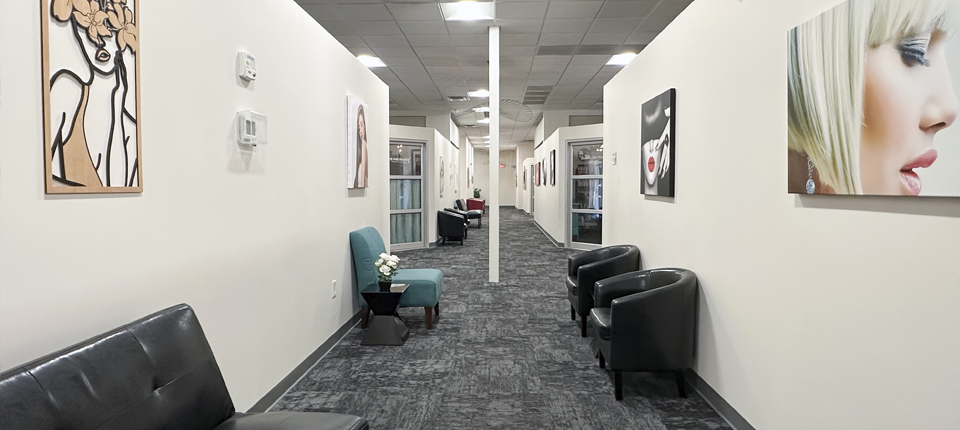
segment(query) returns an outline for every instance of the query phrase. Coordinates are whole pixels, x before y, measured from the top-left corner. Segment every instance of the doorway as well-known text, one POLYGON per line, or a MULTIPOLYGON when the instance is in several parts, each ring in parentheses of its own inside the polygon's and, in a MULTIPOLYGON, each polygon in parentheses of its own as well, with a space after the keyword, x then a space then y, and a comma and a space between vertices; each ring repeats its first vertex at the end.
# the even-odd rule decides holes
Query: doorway
POLYGON ((602 243, 603 171, 603 146, 600 140, 570 142, 568 151, 570 179, 568 196, 569 208, 568 216, 569 234, 567 242, 571 248, 589 249, 598 248, 602 243))
POLYGON ((390 247, 391 251, 398 250, 423 248, 425 245, 423 233, 423 206, 422 201, 424 154, 424 142, 391 141, 389 154, 390 158, 390 247))

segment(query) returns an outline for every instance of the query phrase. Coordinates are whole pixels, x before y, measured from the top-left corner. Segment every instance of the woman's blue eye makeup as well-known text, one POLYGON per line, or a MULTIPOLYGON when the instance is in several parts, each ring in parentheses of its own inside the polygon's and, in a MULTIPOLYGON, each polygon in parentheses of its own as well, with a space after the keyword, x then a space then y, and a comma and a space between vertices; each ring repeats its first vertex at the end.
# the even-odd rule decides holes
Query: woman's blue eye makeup
POLYGON ((897 48, 905 65, 911 67, 919 65, 929 67, 929 62, 926 57, 931 38, 930 35, 924 35, 922 36, 917 36, 905 37, 898 42, 897 48))

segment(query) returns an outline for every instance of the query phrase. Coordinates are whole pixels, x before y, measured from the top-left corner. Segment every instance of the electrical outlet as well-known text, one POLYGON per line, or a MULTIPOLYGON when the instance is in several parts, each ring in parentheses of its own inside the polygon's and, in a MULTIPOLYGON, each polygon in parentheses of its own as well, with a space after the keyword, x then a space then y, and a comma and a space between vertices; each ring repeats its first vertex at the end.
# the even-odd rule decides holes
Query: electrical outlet
POLYGON ((337 280, 333 280, 332 283, 332 298, 336 298, 337 296, 337 280))

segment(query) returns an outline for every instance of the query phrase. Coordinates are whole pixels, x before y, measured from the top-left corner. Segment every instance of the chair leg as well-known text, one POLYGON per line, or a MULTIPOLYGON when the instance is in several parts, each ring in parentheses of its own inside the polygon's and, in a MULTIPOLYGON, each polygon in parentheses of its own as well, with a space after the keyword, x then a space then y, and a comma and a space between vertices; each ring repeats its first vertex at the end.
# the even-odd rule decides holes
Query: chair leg
POLYGON ((440 312, 439 309, 439 300, 438 303, 434 306, 433 310, 434 308, 435 315, 437 315, 438 316, 440 312))
POLYGON ((362 308, 361 306, 362 324, 362 328, 366 329, 368 322, 369 318, 370 308, 367 306, 363 306, 362 308))
POLYGON ((432 314, 433 316, 432 309, 429 307, 424 307, 425 311, 426 324, 428 329, 429 330, 433 328, 432 319, 432 314))
POLYGON ((618 370, 614 370, 615 394, 615 398, 618 402, 623 400, 622 385, 622 372, 618 370))
POLYGON ((581 337, 586 337, 587 329, 587 317, 585 316, 581 316, 581 337))
POLYGON ((601 369, 605 369, 606 367, 605 359, 602 353, 603 352, 598 352, 599 366, 601 369))
POLYGON ((576 321, 576 311, 574 307, 572 306, 570 307, 571 315, 571 320, 576 321))
POLYGON ((678 371, 675 371, 675 375, 678 388, 679 396, 682 398, 687 398, 685 387, 685 378, 683 369, 678 371))

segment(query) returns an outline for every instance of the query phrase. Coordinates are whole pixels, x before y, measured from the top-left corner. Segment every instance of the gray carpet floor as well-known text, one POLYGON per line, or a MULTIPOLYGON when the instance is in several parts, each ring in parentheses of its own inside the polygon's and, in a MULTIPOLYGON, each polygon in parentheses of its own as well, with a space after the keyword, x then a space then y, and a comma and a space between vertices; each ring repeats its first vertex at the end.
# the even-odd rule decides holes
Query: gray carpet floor
POLYGON ((397 253, 404 268, 439 268, 445 273, 439 318, 435 317, 433 330, 426 330, 423 308, 401 308, 399 314, 411 331, 404 346, 360 346, 363 331, 358 324, 271 409, 276 410, 337 412, 364 416, 373 429, 725 429, 731 428, 693 391, 687 399, 679 398, 672 374, 624 373, 624 401, 615 401, 612 373, 599 367, 586 338, 581 338, 577 324, 571 320, 563 282, 567 256, 577 251, 556 248, 524 213, 512 208, 501 208, 500 283, 488 283, 488 219, 479 230, 474 223, 463 246, 455 244, 397 253))

